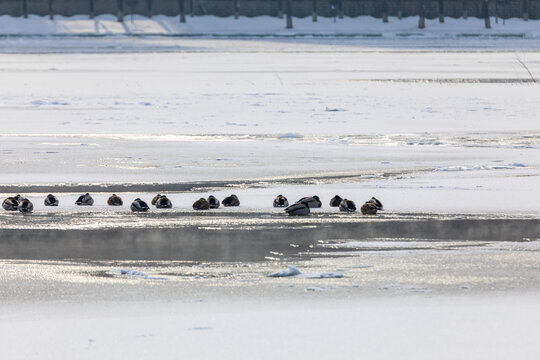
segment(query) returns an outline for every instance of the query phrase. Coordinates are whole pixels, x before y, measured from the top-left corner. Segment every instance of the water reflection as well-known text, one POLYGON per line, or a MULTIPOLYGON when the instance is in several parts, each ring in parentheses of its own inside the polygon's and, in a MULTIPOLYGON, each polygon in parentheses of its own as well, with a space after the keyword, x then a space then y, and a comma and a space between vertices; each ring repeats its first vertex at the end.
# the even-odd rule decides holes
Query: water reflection
POLYGON ((6 259, 56 260, 65 259, 116 260, 239 261, 258 261, 301 257, 328 256, 349 251, 376 251, 380 245, 335 246, 343 242, 390 242, 398 240, 394 245, 382 246, 384 250, 395 249, 419 250, 432 249, 452 250, 458 247, 471 245, 478 246, 485 242, 537 240, 540 236, 540 219, 528 218, 476 218, 461 216, 432 216, 417 214, 386 214, 380 217, 346 216, 339 214, 320 213, 310 217, 294 219, 278 214, 242 213, 227 214, 215 213, 210 216, 196 216, 189 212, 173 212, 165 214, 148 214, 144 216, 92 213, 76 216, 72 214, 45 214, 31 217, 13 217, 8 221, 4 216, 0 221, 4 222, 0 240, 0 257, 6 259))

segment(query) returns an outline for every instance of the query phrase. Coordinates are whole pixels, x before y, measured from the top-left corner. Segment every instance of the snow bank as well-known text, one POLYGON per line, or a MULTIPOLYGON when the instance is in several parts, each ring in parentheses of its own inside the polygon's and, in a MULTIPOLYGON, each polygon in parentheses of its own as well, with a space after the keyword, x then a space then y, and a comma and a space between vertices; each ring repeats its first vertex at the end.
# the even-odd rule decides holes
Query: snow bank
POLYGON ((282 277, 295 276, 301 274, 301 273, 298 269, 294 267, 289 265, 287 269, 269 274, 268 277, 282 277))
POLYGON ((335 22, 333 18, 319 17, 317 22, 312 22, 311 18, 293 18, 294 29, 285 29, 285 20, 273 17, 263 16, 249 18, 243 17, 237 20, 212 16, 202 16, 191 18, 185 23, 180 23, 177 17, 169 17, 160 15, 149 18, 138 15, 133 16, 133 21, 127 16, 122 24, 112 15, 101 15, 91 19, 84 15, 79 15, 71 17, 57 16, 51 21, 48 16, 29 15, 28 19, 12 17, 4 14, 0 19, 0 35, 90 35, 94 36, 119 35, 214 36, 276 36, 280 37, 297 36, 350 36, 392 38, 390 37, 407 38, 416 37, 420 38, 493 37, 540 38, 537 21, 532 20, 526 22, 521 19, 510 19, 496 23, 492 21, 492 29, 485 29, 483 20, 474 18, 464 19, 446 18, 444 23, 439 23, 438 19, 426 20, 426 29, 418 29, 418 17, 410 17, 400 20, 391 17, 388 23, 384 23, 379 19, 367 16, 341 19, 335 22))

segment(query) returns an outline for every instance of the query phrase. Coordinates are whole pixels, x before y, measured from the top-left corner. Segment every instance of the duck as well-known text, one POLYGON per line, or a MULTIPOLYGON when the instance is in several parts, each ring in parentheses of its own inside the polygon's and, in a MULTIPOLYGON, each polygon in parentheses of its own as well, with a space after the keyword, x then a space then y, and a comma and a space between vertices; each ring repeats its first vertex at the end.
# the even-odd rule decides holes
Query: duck
POLYGON ((286 197, 280 194, 275 198, 273 203, 273 207, 288 207, 289 205, 289 203, 286 197))
POLYGON ((379 200, 374 197, 373 197, 368 201, 376 205, 377 206, 377 210, 383 210, 383 205, 379 200))
POLYGON ((59 201, 54 195, 50 194, 48 194, 44 201, 44 205, 47 206, 57 206, 59 205, 59 201))
POLYGON ((206 210, 210 209, 210 205, 207 199, 203 198, 200 198, 200 199, 194 202, 193 205, 192 204, 194 210, 206 210))
POLYGON ((19 212, 24 213, 31 213, 33 210, 33 205, 31 201, 25 198, 18 202, 18 208, 19 212))
POLYGON ((339 210, 341 211, 350 212, 354 212, 356 211, 356 207, 355 202, 347 199, 342 199, 341 203, 340 201, 339 210))
POLYGON ((94 201, 90 194, 88 193, 85 194, 80 196, 79 197, 74 204, 78 205, 87 206, 92 206, 94 202, 94 201))
POLYGON ((362 205, 361 210, 362 214, 367 215, 376 215, 378 209, 376 204, 374 202, 368 201, 362 205))
POLYGON ((161 195, 155 204, 156 208, 172 208, 172 202, 165 195, 161 195))
POLYGON ((297 201, 297 203, 306 202, 310 208, 319 208, 323 205, 322 204, 318 196, 316 195, 315 195, 311 197, 304 197, 297 201))
POLYGON ((212 195, 210 195, 207 200, 209 204, 211 209, 214 209, 219 208, 220 204, 220 201, 212 195))
POLYGON ((338 195, 335 195, 330 201, 329 205, 331 206, 329 207, 339 207, 343 199, 338 195))
POLYGON ((121 206, 123 205, 123 201, 118 195, 114 194, 112 194, 107 201, 107 204, 110 206, 121 206))
POLYGON ((292 216, 305 216, 309 214, 310 213, 310 209, 309 204, 307 201, 301 201, 303 202, 298 202, 285 208, 284 211, 288 214, 292 216))
POLYGON ((162 195, 160 194, 158 194, 152 199, 151 204, 155 206, 157 202, 162 195))
POLYGON ((14 211, 18 210, 18 204, 22 199, 23 198, 19 195, 16 196, 7 198, 3 201, 2 206, 6 211, 14 211))
POLYGON ((145 202, 139 198, 136 198, 132 203, 130 207, 133 212, 145 212, 149 210, 149 207, 146 202, 145 202))
POLYGON ((223 199, 222 203, 224 207, 240 206, 240 202, 237 196, 233 194, 223 199))

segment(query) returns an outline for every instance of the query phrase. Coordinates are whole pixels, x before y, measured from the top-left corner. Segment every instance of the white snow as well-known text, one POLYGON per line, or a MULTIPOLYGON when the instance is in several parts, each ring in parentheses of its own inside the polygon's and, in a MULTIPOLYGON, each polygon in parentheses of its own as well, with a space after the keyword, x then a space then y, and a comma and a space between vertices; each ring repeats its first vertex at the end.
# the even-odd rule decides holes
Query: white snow
POLYGON ((302 35, 329 35, 333 34, 350 35, 360 35, 372 37, 399 37, 404 39, 413 37, 428 38, 463 37, 472 35, 489 37, 498 35, 533 39, 540 38, 537 22, 514 18, 496 23, 493 18, 490 29, 485 29, 483 19, 472 18, 460 19, 446 18, 444 23, 440 23, 438 19, 426 20, 426 29, 418 29, 418 17, 407 17, 400 20, 391 16, 388 23, 383 24, 381 19, 365 16, 340 19, 336 21, 332 18, 318 17, 318 21, 314 23, 310 17, 293 19, 293 29, 285 29, 285 20, 267 16, 250 17, 242 17, 238 20, 213 16, 199 16, 187 19, 187 23, 180 23, 178 17, 170 17, 159 15, 149 18, 139 15, 129 16, 125 18, 123 23, 118 22, 115 15, 101 15, 89 20, 89 16, 79 15, 68 17, 58 15, 51 21, 48 16, 29 15, 28 19, 16 18, 3 14, 0 18, 0 34, 5 35, 213 35, 217 36, 232 35, 270 35, 279 36, 302 35))
MULTIPOLYGON (((0 90, 0 116, 2 122, 0 184, 159 183, 261 180, 258 188, 215 189, 220 198, 234 192, 241 197, 242 209, 266 210, 279 192, 293 201, 308 195, 318 194, 325 204, 337 193, 360 204, 373 196, 380 198, 388 211, 539 213, 540 123, 536 117, 540 106, 537 83, 523 82, 531 77, 518 60, 522 60, 534 76, 540 77, 540 51, 511 51, 516 41, 500 39, 495 47, 473 51, 465 50, 476 44, 472 39, 459 40, 464 51, 453 51, 455 44, 419 51, 395 40, 385 45, 362 40, 335 43, 327 41, 251 40, 175 39, 176 49, 157 54, 145 50, 144 45, 160 43, 164 40, 138 38, 134 53, 106 53, 109 40, 121 45, 125 41, 114 37, 97 43, 92 39, 93 54, 74 53, 55 48, 56 40, 45 38, 38 41, 42 50, 52 46, 58 54, 0 54, 3 86, 0 90), (294 185, 278 179, 296 179, 294 185)), ((205 192, 169 194, 175 207, 186 209, 205 192)), ((62 209, 73 210, 71 194, 59 194, 62 209)), ((26 194, 37 204, 36 211, 42 211, 42 194, 26 194)), ((154 194, 125 194, 125 202, 140 196, 147 200, 154 194)), ((98 194, 97 202, 104 204, 109 194, 98 194)), ((78 50, 90 40, 78 39, 78 50)), ((23 40, 22 44, 36 43, 36 39, 23 40)))
POLYGON ((295 276, 301 274, 301 273, 298 269, 293 266, 289 265, 287 269, 280 271, 268 274, 268 277, 282 277, 295 276))
MULTIPOLYGON (((502 214, 502 218, 526 213, 535 218, 540 212, 540 88, 540 34, 537 21, 508 20, 487 31, 480 19, 427 21, 427 30, 417 30, 417 18, 391 19, 389 25, 368 17, 339 20, 294 19, 294 30, 284 30, 284 20, 267 17, 235 20, 198 16, 181 25, 177 18, 136 16, 120 24, 111 14, 91 20, 84 16, 23 19, 0 15, 0 35, 15 35, 0 38, 0 183, 30 198, 36 209, 32 216, 3 212, 2 217, 15 216, 39 230, 42 214, 58 213, 74 217, 65 230, 125 226, 148 226, 146 214, 132 215, 128 205, 138 196, 149 202, 155 193, 132 190, 120 193, 125 205, 114 209, 105 205, 110 192, 94 192, 95 206, 80 208, 73 203, 79 194, 59 191, 60 207, 48 208, 43 205, 44 193, 28 193, 26 185, 193 183, 195 191, 166 193, 173 203, 172 216, 154 217, 153 225, 169 226, 199 198, 213 193, 219 200, 235 192, 242 202, 240 208, 220 208, 197 216, 229 212, 265 213, 278 223, 287 218, 282 209, 273 209, 272 198, 281 193, 292 202, 304 196, 320 195, 324 208, 312 210, 312 219, 338 210, 327 206, 335 193, 360 205, 374 195, 384 203, 384 216, 402 213, 502 214), (231 181, 228 188, 205 188, 207 181, 231 181), (125 215, 103 223, 98 222, 114 211, 125 215), (232 38, 218 40, 211 35, 219 33, 232 38), (193 38, 177 35, 205 35, 193 38)), ((330 267, 313 259, 294 266, 270 274, 284 265, 275 260, 262 264, 200 264, 195 271, 182 269, 187 276, 152 276, 170 271, 166 262, 148 272, 149 264, 117 264, 105 266, 107 278, 84 272, 77 262, 67 269, 54 262, 20 264, 28 275, 17 278, 17 260, 3 262, 1 283, 10 301, 0 302, 1 357, 7 359, 132 359, 275 359, 284 358, 307 359, 537 359, 540 328, 537 284, 532 276, 538 271, 538 240, 490 244, 474 252, 438 251, 453 243, 374 239, 357 243, 345 240, 328 246, 378 250, 347 258, 335 256, 330 267), (427 258, 395 251, 412 246, 436 249, 427 258), (228 267, 220 279, 199 269, 228 267), (260 273, 243 273, 252 267, 260 273)), ((150 215, 170 211, 151 208, 150 215)), ((217 229, 224 225, 218 221, 210 225, 217 229)))
POLYGON ((331 272, 309 273, 303 273, 299 271, 295 266, 288 265, 288 269, 268 274, 267 277, 290 277, 292 276, 301 278, 314 279, 342 278, 344 273, 338 272, 331 272))
MULTIPOLYGON (((225 302, 207 301, 137 302, 88 303, 82 304, 59 302, 34 304, 32 308, 22 304, 1 303, 0 335, 5 344, 1 351, 3 357, 11 359, 75 358, 79 359, 114 358, 153 359, 245 359, 249 358, 266 359, 286 358, 305 359, 339 359, 363 357, 373 359, 466 359, 471 358, 496 360, 503 359, 533 360, 537 359, 540 316, 537 296, 465 297, 423 297, 419 294, 381 299, 337 299, 333 301, 300 300, 248 301, 241 299, 225 302)), ((322 293, 318 287, 311 287, 314 291, 306 292, 314 296, 322 293)))

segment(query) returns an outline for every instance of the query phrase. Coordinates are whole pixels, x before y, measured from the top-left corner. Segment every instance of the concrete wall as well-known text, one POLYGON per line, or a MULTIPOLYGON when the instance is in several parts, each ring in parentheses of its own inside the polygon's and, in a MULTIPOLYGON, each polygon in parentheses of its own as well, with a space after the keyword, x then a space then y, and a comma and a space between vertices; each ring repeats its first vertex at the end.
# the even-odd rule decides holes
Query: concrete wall
MULTIPOLYGON (((134 13, 144 15, 155 15, 160 14, 174 16, 179 14, 179 0, 152 0, 151 12, 148 4, 149 0, 119 0, 124 2, 124 14, 134 13), (129 7, 130 2, 137 4, 129 7)), ((186 15, 192 11, 195 16, 205 14, 220 16, 230 16, 234 14, 234 0, 184 0, 186 15)), ((345 16, 352 16, 369 15, 381 18, 384 0, 343 0, 343 8, 345 16)), ((240 7, 239 12, 241 16, 252 16, 265 15, 274 16, 278 14, 280 0, 239 0, 240 7)), ((470 17, 480 17, 481 0, 444 0, 444 11, 446 16, 456 18, 462 17, 465 9, 470 17)), ((89 14, 90 8, 90 0, 53 0, 55 14, 70 16, 78 14, 89 14)), ((401 8, 403 16, 417 16, 420 8, 420 0, 387 0, 388 15, 396 16, 401 8)), ((523 17, 523 0, 509 0, 505 6, 503 0, 498 1, 497 12, 500 17, 523 17)), ((0 15, 8 14, 14 16, 23 16, 23 0, 0 0, 0 15)), ((292 0, 293 17, 304 17, 311 16, 313 7, 313 0, 292 0)), ((118 0, 94 0, 94 14, 117 14, 118 0)), ((29 14, 45 15, 49 13, 48 0, 26 0, 29 14)), ((527 0, 529 19, 540 19, 540 0, 527 0)), ((315 0, 319 16, 334 16, 328 0, 315 0)), ((438 16, 438 0, 426 0, 426 14, 428 18, 434 18, 438 16)), ((495 0, 490 0, 490 14, 495 16, 496 8, 495 0)), ((286 0, 281 0, 284 8, 286 0)))

